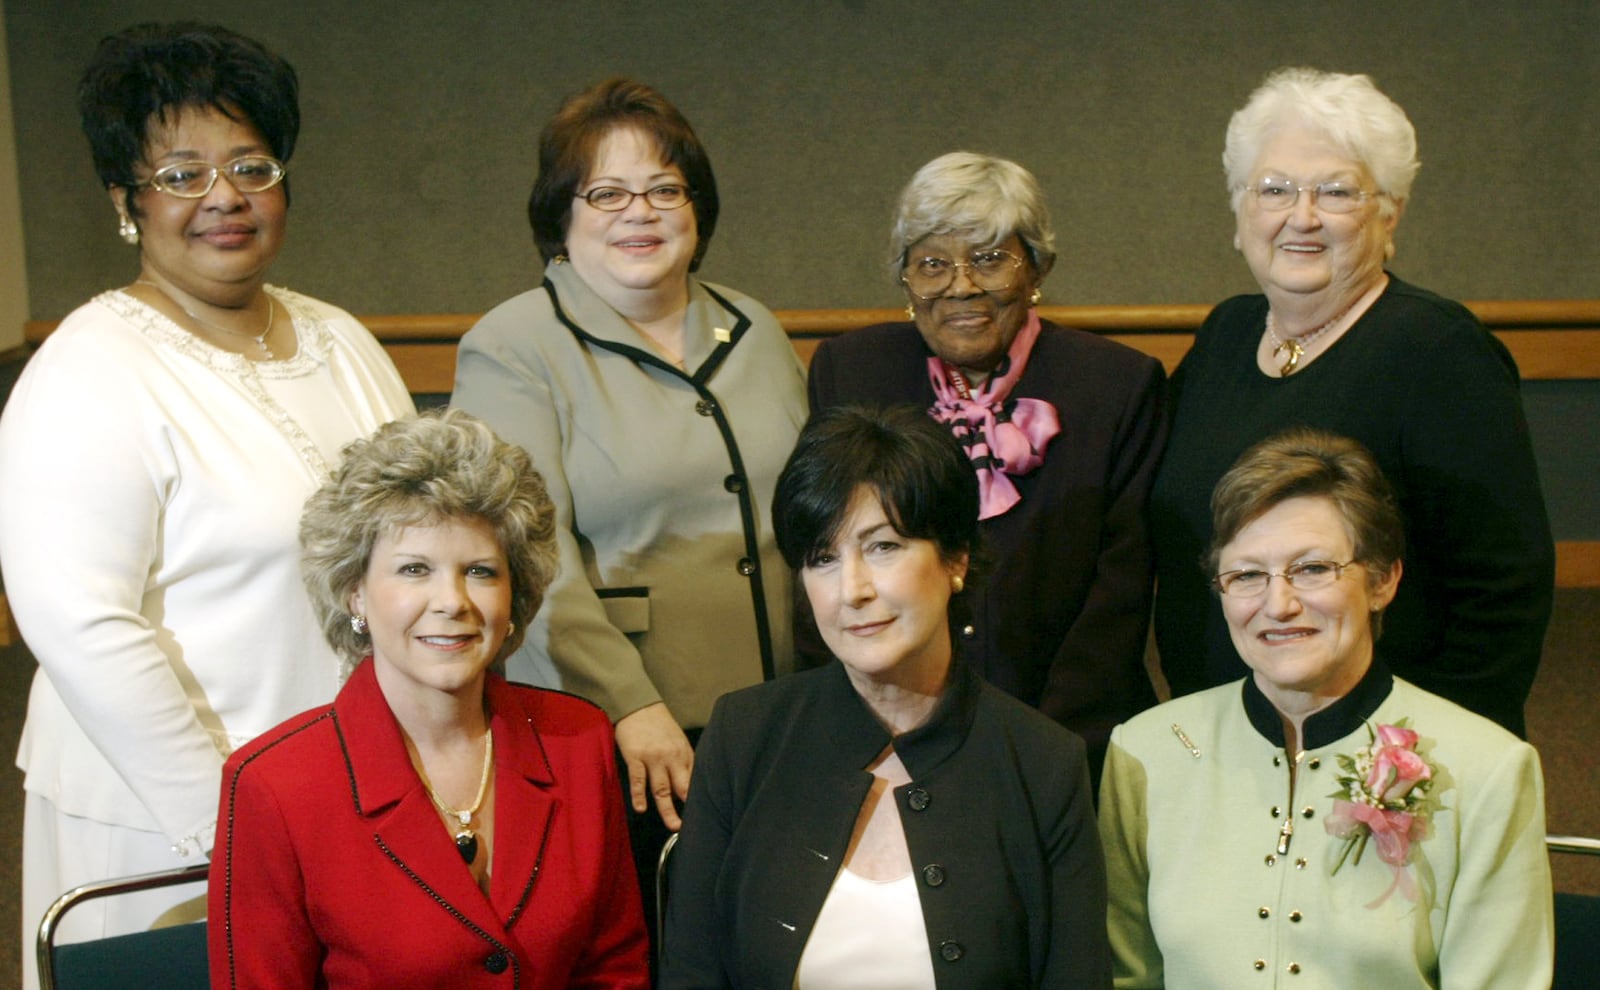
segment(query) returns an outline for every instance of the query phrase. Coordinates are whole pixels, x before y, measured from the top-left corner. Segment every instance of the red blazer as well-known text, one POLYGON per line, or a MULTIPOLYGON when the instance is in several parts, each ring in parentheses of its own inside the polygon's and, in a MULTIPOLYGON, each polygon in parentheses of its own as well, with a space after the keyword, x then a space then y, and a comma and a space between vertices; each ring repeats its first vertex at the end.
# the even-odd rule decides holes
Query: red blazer
POLYGON ((486 695, 495 742, 495 823, 490 895, 484 896, 463 864, 407 755, 401 733, 367 661, 359 667, 331 705, 296 716, 233 754, 224 768, 221 812, 208 893, 211 979, 215 988, 579 988, 648 987, 646 936, 623 817, 609 721, 597 707, 574 697, 488 679, 486 695))

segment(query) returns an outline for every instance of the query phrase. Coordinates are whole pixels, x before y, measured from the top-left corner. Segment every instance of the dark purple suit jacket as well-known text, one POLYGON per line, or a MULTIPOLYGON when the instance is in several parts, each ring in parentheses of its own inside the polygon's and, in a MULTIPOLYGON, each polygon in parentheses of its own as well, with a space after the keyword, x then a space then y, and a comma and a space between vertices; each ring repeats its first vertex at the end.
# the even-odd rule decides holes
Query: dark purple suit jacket
MULTIPOLYGON (((1151 600, 1152 560, 1144 506, 1165 441, 1164 372, 1157 361, 1121 344, 1046 322, 1011 397, 1049 401, 1058 411, 1062 431, 1047 447, 1042 467, 1014 480, 1022 501, 1005 514, 981 523, 984 566, 955 602, 968 610, 957 625, 963 655, 986 679, 1086 738, 1096 777, 1111 728, 1156 702, 1143 662, 1151 600)), ((912 323, 871 326, 823 342, 810 368, 809 389, 812 412, 838 405, 912 403, 927 408, 935 401, 925 362, 931 354, 912 323)), ((797 639, 803 652, 815 651, 814 623, 797 615, 797 639)))

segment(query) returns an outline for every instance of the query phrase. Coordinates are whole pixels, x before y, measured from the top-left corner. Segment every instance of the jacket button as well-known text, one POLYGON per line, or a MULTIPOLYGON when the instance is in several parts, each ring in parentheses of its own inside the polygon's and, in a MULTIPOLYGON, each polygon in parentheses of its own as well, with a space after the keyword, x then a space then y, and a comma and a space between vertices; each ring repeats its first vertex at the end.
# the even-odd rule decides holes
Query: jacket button
POLYGON ((1281 806, 1273 806, 1270 810, 1270 816, 1277 819, 1281 814, 1281 806))
POLYGON ((1292 962, 1287 966, 1287 971, 1291 974, 1298 974, 1301 970, 1300 964, 1296 962, 1292 962))
POLYGON ((961 630, 961 634, 964 639, 970 640, 974 638, 976 633, 975 627, 969 624, 963 626, 961 630))
POLYGON ((1265 960, 1261 959, 1256 959, 1253 964, 1253 968, 1258 971, 1264 970, 1266 965, 1265 960))
POLYGON ((916 787, 909 791, 907 798, 908 805, 914 811, 920 812, 926 810, 931 803, 931 796, 924 788, 916 787))
POLYGON ((1294 923, 1298 923, 1302 920, 1303 916, 1301 912, 1297 910, 1293 910, 1288 916, 1290 921, 1294 923))
POLYGON ((1268 907, 1264 906, 1258 909, 1258 916, 1263 919, 1267 919, 1270 915, 1270 911, 1268 907))
POLYGON ((965 949, 962 944, 953 940, 946 940, 941 942, 939 949, 941 958, 948 962, 954 962, 963 957, 965 949))
POLYGON ((1307 819, 1311 819, 1314 815, 1314 808, 1311 806, 1307 806, 1302 809, 1302 816, 1307 819))
POLYGON ((937 887, 942 885, 945 881, 946 876, 944 868, 940 865, 936 864, 931 864, 924 867, 922 871, 924 882, 931 887, 937 887))
POLYGON ((1312 758, 1309 762, 1310 769, 1315 770, 1319 769, 1321 763, 1320 758, 1312 758))
POLYGON ((1275 865, 1277 861, 1277 857, 1272 854, 1267 854, 1264 861, 1266 866, 1271 867, 1275 865))
POLYGON ((488 955, 484 961, 484 969, 491 974, 497 975, 505 972, 509 965, 509 961, 505 953, 497 951, 488 955))
POLYGON ((757 568, 755 563, 750 558, 741 558, 738 563, 737 568, 740 574, 748 577, 756 573, 757 568))
POLYGON ((716 410, 716 404, 712 400, 706 399, 700 399, 695 406, 695 411, 702 416, 712 416, 716 410))
POLYGON ((724 486, 726 491, 737 494, 743 491, 745 486, 744 480, 738 474, 729 474, 724 481, 724 486))

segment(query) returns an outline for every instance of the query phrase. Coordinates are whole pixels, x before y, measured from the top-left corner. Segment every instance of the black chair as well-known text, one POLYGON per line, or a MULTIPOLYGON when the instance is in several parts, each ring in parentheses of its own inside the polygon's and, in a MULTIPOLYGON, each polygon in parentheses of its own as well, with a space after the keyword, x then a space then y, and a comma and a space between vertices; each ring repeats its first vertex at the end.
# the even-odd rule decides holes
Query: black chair
MULTIPOLYGON (((1553 990, 1592 990, 1600 986, 1600 896, 1557 892, 1554 896, 1555 926, 1555 958, 1553 990)), ((1547 848, 1553 853, 1600 856, 1600 839, 1547 835, 1547 848)))
POLYGON ((63 916, 73 907, 89 900, 207 880, 210 864, 203 863, 194 866, 83 885, 63 894, 46 910, 36 939, 41 990, 209 990, 206 922, 189 923, 79 943, 54 944, 63 916))
POLYGON ((669 891, 669 879, 668 874, 670 858, 681 833, 675 832, 669 836, 662 849, 657 863, 655 897, 656 917, 655 945, 658 955, 664 944, 664 936, 666 903, 669 891))

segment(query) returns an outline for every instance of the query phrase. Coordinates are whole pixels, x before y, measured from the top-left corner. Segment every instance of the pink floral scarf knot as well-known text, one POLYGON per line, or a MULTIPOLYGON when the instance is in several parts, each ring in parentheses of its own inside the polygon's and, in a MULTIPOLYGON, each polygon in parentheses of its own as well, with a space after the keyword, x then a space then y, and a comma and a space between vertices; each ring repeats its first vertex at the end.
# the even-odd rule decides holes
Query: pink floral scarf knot
POLYGON ((1007 399, 1022 374, 1041 327, 1037 312, 1030 308, 1026 321, 994 372, 974 393, 962 373, 936 356, 928 358, 929 375, 936 399, 928 414, 949 426, 968 454, 979 479, 980 520, 1003 515, 1022 500, 1011 478, 1024 476, 1041 466, 1047 445, 1061 431, 1057 410, 1047 401, 1030 398, 1007 399))

